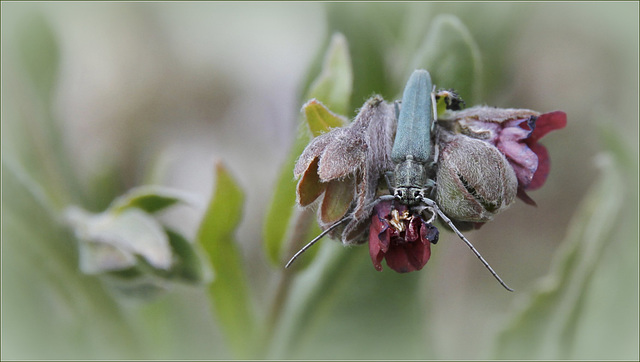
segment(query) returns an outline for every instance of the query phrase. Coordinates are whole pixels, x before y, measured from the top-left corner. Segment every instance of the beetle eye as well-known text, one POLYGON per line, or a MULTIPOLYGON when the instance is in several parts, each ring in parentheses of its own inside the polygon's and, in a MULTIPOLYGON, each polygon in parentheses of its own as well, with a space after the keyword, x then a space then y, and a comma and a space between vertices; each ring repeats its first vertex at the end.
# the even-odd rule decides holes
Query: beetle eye
POLYGON ((396 190, 396 195, 401 198, 403 196, 403 192, 400 190, 396 190))
POLYGON ((421 192, 419 191, 415 191, 414 193, 414 197, 416 197, 416 198, 420 196, 421 194, 421 192))

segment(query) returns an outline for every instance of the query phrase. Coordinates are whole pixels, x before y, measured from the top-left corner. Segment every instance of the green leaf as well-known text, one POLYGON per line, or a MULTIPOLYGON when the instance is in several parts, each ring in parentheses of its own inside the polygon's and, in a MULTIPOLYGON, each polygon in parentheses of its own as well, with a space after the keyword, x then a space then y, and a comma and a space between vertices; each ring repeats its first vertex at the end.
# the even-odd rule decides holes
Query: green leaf
POLYGON ((530 294, 523 308, 516 313, 498 337, 494 353, 498 358, 511 359, 571 359, 576 357, 576 338, 580 325, 581 319, 585 317, 585 297, 592 286, 596 270, 602 263, 602 257, 606 248, 611 241, 626 193, 623 178, 618 167, 611 158, 603 157, 601 175, 584 200, 570 224, 568 234, 552 262, 551 271, 530 294))
POLYGON ((208 279, 210 279, 210 275, 208 275, 207 270, 203 262, 194 248, 196 246, 190 242, 181 234, 171 229, 165 228, 174 257, 174 263, 170 271, 170 275, 182 281, 193 283, 199 283, 208 279))
POLYGON ((219 163, 216 167, 216 184, 213 194, 198 231, 197 240, 203 248, 208 256, 212 266, 215 278, 209 287, 209 294, 217 320, 228 341, 231 350, 239 357, 251 356, 255 347, 255 321, 249 298, 248 285, 242 263, 242 259, 234 235, 235 231, 241 221, 243 209, 244 195, 242 191, 223 165, 219 163))
MULTIPOLYGON (((283 247, 290 238, 294 238, 292 245, 297 245, 302 242, 297 238, 307 234, 295 225, 309 224, 309 214, 302 214, 296 207, 296 181, 293 177, 293 169, 297 159, 309 142, 309 136, 301 119, 298 134, 291 151, 282 169, 276 185, 273 198, 266 216, 263 232, 265 252, 269 261, 276 266, 282 266, 283 247)), ((327 107, 335 111, 346 108, 350 94, 352 81, 350 60, 348 54, 348 46, 343 36, 338 34, 333 36, 332 41, 329 47, 321 73, 312 84, 308 92, 309 98, 317 98, 327 107)))
POLYGON ((18 37, 20 58, 40 95, 47 101, 51 100, 55 85, 58 71, 59 57, 59 48, 51 26, 45 18, 39 13, 33 13, 23 19, 18 37))
MULTIPOLYGON (((408 56, 400 48, 406 37, 401 33, 408 18, 407 14, 409 5, 399 3, 378 3, 373 6, 368 6, 355 2, 332 2, 326 4, 327 26, 330 32, 339 32, 344 35, 349 42, 349 51, 352 61, 352 71, 354 75, 353 91, 350 99, 351 109, 360 105, 374 94, 379 94, 388 100, 397 95, 393 75, 400 71, 394 68, 400 65, 404 65, 408 56)), ((419 19, 423 22, 429 17, 424 16, 419 19)), ((410 51, 412 55, 416 47, 412 46, 410 51)), ((338 110, 327 104, 334 112, 338 110)), ((402 79, 402 87, 407 79, 402 79)))
POLYGON ((294 211, 297 215, 297 210, 295 210, 296 194, 296 182, 293 177, 293 168, 298 157, 308 142, 302 137, 298 137, 295 142, 292 153, 290 154, 283 167, 274 191, 274 195, 265 218, 265 222, 263 228, 264 249, 268 260, 275 266, 282 266, 282 247, 285 242, 294 211))
POLYGON ((303 106, 304 115, 312 135, 316 137, 328 131, 332 128, 342 127, 347 124, 347 119, 332 112, 316 99, 312 99, 303 106))
POLYGON ((186 192, 169 188, 157 186, 142 186, 130 190, 125 194, 115 199, 109 208, 111 212, 118 213, 130 208, 138 208, 150 213, 154 213, 181 202, 192 204, 197 204, 196 198, 192 195, 186 192))
POLYGON ((406 74, 405 80, 414 69, 425 69, 430 72, 435 85, 439 88, 454 88, 468 104, 472 104, 478 99, 481 88, 482 60, 479 48, 469 31, 459 19, 452 15, 438 15, 433 21, 424 41, 418 50, 406 74))
POLYGON ((315 98, 326 105, 335 112, 339 114, 346 114, 349 106, 349 99, 351 95, 353 83, 353 77, 347 39, 342 34, 336 33, 332 37, 327 53, 326 53, 321 72, 311 85, 307 93, 307 99, 315 98))

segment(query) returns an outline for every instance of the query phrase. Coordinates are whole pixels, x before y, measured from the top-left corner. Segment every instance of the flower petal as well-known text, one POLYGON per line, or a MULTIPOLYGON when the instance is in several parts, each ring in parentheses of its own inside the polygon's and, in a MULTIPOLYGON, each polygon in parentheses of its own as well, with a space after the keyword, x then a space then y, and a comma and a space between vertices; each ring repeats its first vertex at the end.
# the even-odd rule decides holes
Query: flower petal
POLYGON ((353 194, 354 186, 352 177, 349 177, 341 181, 335 180, 331 181, 327 184, 323 200, 319 212, 319 219, 323 224, 328 225, 332 224, 341 219, 345 216, 350 206, 353 199, 353 194))
POLYGON ((531 150, 535 153, 538 159, 538 166, 532 178, 530 183, 524 189, 530 190, 534 190, 542 187, 545 182, 550 170, 550 160, 547 149, 541 144, 537 143, 530 145, 531 150))
POLYGON ((399 273, 404 273, 421 270, 430 258, 430 243, 424 244, 420 242, 416 242, 412 243, 405 243, 398 245, 393 245, 385 255, 385 259, 389 268, 399 273))
POLYGON ((433 225, 423 221, 422 226, 420 230, 420 235, 421 241, 425 244, 430 243, 435 244, 438 242, 439 236, 439 230, 433 225))
POLYGON ((535 143, 541 138, 549 132, 554 130, 561 129, 565 127, 567 123, 567 116, 565 112, 560 111, 548 112, 537 117, 535 128, 533 132, 528 141, 531 143, 535 143))
POLYGON ((328 144, 321 157, 318 169, 318 173, 322 181, 328 181, 342 178, 359 170, 365 166, 366 154, 367 147, 362 135, 353 132, 353 128, 345 128, 344 132, 336 133, 335 137, 332 142, 328 144))
POLYGON ((388 249, 390 241, 390 232, 387 220, 374 213, 371 220, 369 235, 369 250, 372 261, 376 270, 381 271, 382 267, 381 263, 384 258, 384 254, 388 249))
MULTIPOLYGON (((500 139, 497 145, 497 147, 507 158, 514 170, 519 184, 528 187, 538 167, 538 157, 530 148, 527 144, 519 142, 504 142, 500 139)), ((510 133, 510 129, 502 132, 503 134, 510 133)))
POLYGON ((388 267, 395 271, 399 273, 405 273, 417 270, 416 269, 415 266, 410 262, 409 258, 412 252, 406 250, 405 245, 409 245, 411 244, 406 244, 402 246, 397 245, 389 249, 385 255, 385 259, 388 267))
POLYGON ((420 228, 421 224, 419 218, 414 217, 410 221, 405 234, 405 239, 406 241, 411 243, 417 241, 420 237, 420 228))
POLYGON ((414 268, 414 270, 421 270, 425 266, 429 259, 431 254, 431 250, 430 249, 431 243, 425 243, 417 242, 415 243, 411 243, 406 246, 405 249, 409 253, 409 260, 411 264, 414 268))
POLYGON ((335 235, 341 235, 341 239, 343 244, 348 245, 354 245, 361 244, 366 242, 369 234, 370 222, 368 219, 364 220, 359 220, 352 218, 347 224, 342 231, 338 230, 340 233, 335 235))
POLYGON ((309 167, 310 164, 323 153, 328 144, 332 142, 334 138, 336 133, 341 132, 341 129, 336 129, 312 139, 298 159, 294 168, 294 174, 295 178, 299 178, 309 167))
POLYGON ((297 201, 302 206, 307 206, 312 203, 325 191, 327 184, 320 181, 317 172, 318 158, 315 157, 303 174, 297 185, 297 201))

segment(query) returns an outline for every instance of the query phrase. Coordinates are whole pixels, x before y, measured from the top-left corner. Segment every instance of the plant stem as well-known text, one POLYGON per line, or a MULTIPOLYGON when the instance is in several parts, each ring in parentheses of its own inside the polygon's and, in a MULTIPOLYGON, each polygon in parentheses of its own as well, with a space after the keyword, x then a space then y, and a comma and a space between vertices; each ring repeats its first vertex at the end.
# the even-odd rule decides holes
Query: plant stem
MULTIPOLYGON (((281 274, 273 301, 265 324, 264 335, 261 348, 259 350, 263 353, 272 349, 272 345, 274 336, 287 300, 293 279, 294 273, 299 270, 294 267, 290 269, 283 269, 281 274)), ((292 231, 287 243, 289 247, 286 255, 293 255, 303 244, 313 220, 313 212, 309 208, 296 213, 292 231)))

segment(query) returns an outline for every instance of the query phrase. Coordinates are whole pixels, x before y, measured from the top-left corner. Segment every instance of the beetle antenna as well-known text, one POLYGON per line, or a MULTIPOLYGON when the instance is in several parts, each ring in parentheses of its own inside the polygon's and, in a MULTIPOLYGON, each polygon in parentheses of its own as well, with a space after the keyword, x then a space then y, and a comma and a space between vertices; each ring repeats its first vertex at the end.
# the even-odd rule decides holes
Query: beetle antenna
POLYGON ((351 218, 350 214, 349 216, 344 217, 338 221, 333 224, 322 232, 307 244, 298 251, 288 262, 284 268, 288 268, 301 254, 312 246, 323 237, 337 227, 343 223, 347 220, 351 218))
POLYGON ((492 268, 489 264, 481 255, 477 250, 455 226, 449 218, 444 214, 433 200, 427 198, 423 198, 422 201, 429 206, 433 207, 444 222, 446 222, 451 228, 467 245, 478 258, 491 273, 494 277, 503 287, 509 291, 513 292, 514 290, 507 285, 498 275, 492 268))

